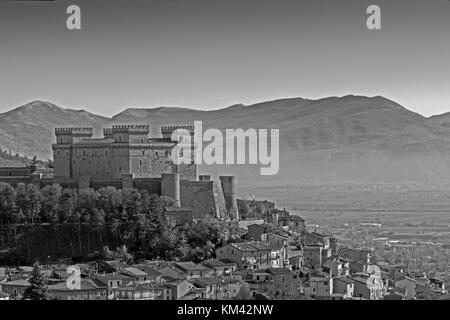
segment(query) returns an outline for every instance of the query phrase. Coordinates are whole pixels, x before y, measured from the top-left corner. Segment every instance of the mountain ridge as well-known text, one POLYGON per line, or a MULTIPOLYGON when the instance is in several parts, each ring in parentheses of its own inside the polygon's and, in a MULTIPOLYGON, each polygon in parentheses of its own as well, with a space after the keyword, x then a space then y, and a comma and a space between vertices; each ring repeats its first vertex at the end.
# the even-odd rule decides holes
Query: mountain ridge
POLYGON ((279 181, 283 183, 302 181, 402 181, 410 180, 431 181, 450 179, 450 139, 450 113, 426 117, 409 110, 396 102, 382 96, 345 95, 341 97, 327 97, 315 100, 296 97, 271 100, 248 105, 240 104, 213 110, 199 110, 180 107, 128 108, 110 117, 101 116, 81 109, 61 108, 50 102, 36 100, 4 113, 0 114, 0 147, 31 157, 35 155, 42 159, 51 158, 51 144, 54 140, 54 127, 69 126, 93 126, 95 136, 100 136, 103 127, 115 124, 142 123, 150 124, 153 134, 157 134, 161 124, 189 124, 196 120, 202 120, 205 128, 280 128, 280 173, 275 177, 259 177, 257 167, 210 167, 205 169, 217 172, 225 171, 242 177, 246 181, 252 178, 263 181, 279 181))

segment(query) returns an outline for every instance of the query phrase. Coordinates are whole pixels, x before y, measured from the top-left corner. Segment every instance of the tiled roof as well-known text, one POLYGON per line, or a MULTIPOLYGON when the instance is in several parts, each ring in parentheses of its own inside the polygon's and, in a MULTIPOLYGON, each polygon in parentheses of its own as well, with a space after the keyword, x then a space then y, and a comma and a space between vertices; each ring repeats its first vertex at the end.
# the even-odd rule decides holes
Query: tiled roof
POLYGON ((137 268, 133 267, 126 267, 121 271, 131 275, 136 276, 147 276, 147 273, 137 268))
POLYGON ((176 267, 183 269, 181 270, 192 271, 196 271, 205 269, 206 267, 199 264, 198 265, 193 262, 189 261, 185 262, 180 262, 176 263, 176 267))
POLYGON ((289 269, 285 268, 270 268, 266 270, 268 271, 268 272, 272 274, 289 274, 293 272, 289 269))
POLYGON ((22 279, 18 279, 20 280, 16 280, 4 283, 1 285, 5 285, 22 286, 26 286, 26 287, 30 286, 30 284, 28 280, 22 279))
POLYGON ((218 267, 222 267, 235 265, 235 263, 233 262, 225 262, 220 260, 214 259, 209 259, 211 260, 206 260, 201 263, 206 266, 211 268, 218 267))
POLYGON ((157 276, 161 275, 161 273, 157 271, 154 267, 148 265, 142 264, 140 265, 135 265, 135 267, 141 270, 147 274, 148 275, 153 276, 157 276))
MULTIPOLYGON (((81 281, 80 286, 81 284, 80 290, 93 290, 102 288, 106 288, 107 287, 103 284, 99 282, 92 279, 81 279, 81 281)), ((61 291, 67 291, 74 290, 69 288, 68 289, 66 282, 62 282, 57 284, 48 286, 49 291, 50 290, 61 291)))

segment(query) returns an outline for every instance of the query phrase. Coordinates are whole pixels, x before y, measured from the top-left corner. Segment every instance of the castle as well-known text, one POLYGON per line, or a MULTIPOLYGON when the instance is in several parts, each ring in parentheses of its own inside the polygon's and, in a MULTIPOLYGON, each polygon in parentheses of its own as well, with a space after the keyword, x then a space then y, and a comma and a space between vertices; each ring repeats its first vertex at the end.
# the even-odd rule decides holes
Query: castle
POLYGON ((54 162, 53 176, 44 176, 38 172, 33 172, 28 168, 0 168, 0 181, 14 185, 18 183, 33 183, 42 186, 57 183, 64 188, 68 187, 81 189, 88 188, 98 189, 102 187, 112 186, 118 189, 144 189, 151 193, 172 198, 174 202, 171 212, 180 212, 191 211, 194 218, 215 217, 222 219, 238 219, 238 213, 235 190, 236 184, 234 176, 221 176, 218 181, 213 181, 209 175, 198 175, 196 163, 176 165, 171 159, 171 152, 178 142, 171 139, 173 131, 179 128, 183 128, 193 136, 194 126, 161 126, 162 137, 149 137, 150 127, 146 125, 115 125, 103 130, 104 138, 93 138, 93 128, 55 128, 56 143, 52 145, 54 162))

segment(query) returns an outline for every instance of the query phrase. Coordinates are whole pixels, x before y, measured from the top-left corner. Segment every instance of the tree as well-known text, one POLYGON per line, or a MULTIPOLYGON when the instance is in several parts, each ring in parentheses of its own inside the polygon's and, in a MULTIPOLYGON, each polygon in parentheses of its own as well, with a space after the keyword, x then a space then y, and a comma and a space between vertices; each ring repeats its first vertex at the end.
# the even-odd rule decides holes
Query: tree
POLYGON ((23 299, 36 300, 47 300, 50 298, 47 289, 47 285, 46 281, 45 276, 40 273, 39 267, 39 263, 40 262, 36 261, 33 266, 33 270, 31 274, 29 282, 30 282, 30 286, 26 288, 24 292, 23 299))
POLYGON ((16 196, 15 191, 11 186, 11 185, 4 183, 0 183, 0 222, 7 223, 11 223, 12 213, 16 206, 16 196))

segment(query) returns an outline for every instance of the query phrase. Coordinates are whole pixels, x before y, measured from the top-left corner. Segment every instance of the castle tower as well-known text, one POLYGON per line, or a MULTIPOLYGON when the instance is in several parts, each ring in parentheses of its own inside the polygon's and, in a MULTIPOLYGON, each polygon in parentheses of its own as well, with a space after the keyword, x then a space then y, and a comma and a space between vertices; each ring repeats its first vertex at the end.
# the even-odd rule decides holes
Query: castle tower
POLYGON ((73 172, 72 145, 79 142, 83 140, 92 138, 93 134, 93 128, 71 127, 65 128, 55 128, 56 144, 52 144, 54 163, 54 177, 63 177, 68 178, 73 176, 73 172))
MULTIPOLYGON (((175 126, 161 126, 161 132, 164 139, 179 143, 181 146, 181 143, 175 139, 176 140, 172 140, 172 135, 174 131, 178 129, 182 129, 186 131, 190 136, 191 161, 187 164, 183 164, 175 165, 174 166, 173 172, 179 173, 183 178, 185 180, 196 181, 198 176, 197 166, 194 162, 194 151, 195 153, 194 144, 194 126, 173 125, 175 126)), ((189 145, 187 145, 186 148, 189 148, 189 145)))
POLYGON ((176 207, 180 207, 181 206, 180 199, 180 175, 177 173, 171 173, 169 174, 161 174, 161 196, 166 196, 171 198, 175 201, 175 205, 176 207))
POLYGON ((164 139, 172 140, 172 135, 175 130, 179 129, 183 129, 189 132, 189 133, 192 137, 194 133, 194 126, 178 125, 174 125, 170 126, 162 126, 161 128, 161 132, 163 136, 163 140, 164 139))
POLYGON ((148 142, 150 127, 149 125, 114 125, 112 128, 112 133, 109 129, 104 130, 104 135, 109 138, 113 137, 116 143, 124 143, 143 144, 148 142))
POLYGON ((234 219, 239 219, 239 217, 236 196, 236 181, 234 176, 220 176, 219 178, 221 182, 223 192, 226 204, 227 210, 229 214, 229 218, 234 219))

